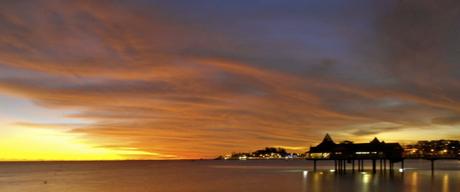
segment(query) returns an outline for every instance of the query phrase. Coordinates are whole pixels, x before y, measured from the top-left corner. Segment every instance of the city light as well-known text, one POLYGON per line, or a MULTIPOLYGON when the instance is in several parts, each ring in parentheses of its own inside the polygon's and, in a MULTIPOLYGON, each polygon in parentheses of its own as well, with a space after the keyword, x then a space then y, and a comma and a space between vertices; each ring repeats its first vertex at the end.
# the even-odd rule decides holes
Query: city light
POLYGON ((309 171, 305 170, 301 173, 303 173, 303 177, 306 178, 308 174, 308 172, 309 171))

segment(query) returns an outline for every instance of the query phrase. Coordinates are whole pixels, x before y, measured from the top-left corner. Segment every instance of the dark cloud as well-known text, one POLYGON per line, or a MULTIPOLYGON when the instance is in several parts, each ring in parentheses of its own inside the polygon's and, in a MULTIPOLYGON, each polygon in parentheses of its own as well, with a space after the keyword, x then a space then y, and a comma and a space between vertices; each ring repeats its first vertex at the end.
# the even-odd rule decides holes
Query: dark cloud
POLYGON ((433 86, 440 86, 444 88, 454 88, 451 86, 458 86, 459 77, 451 71, 459 71, 458 59, 453 59, 452 55, 460 48, 458 43, 459 35, 454 32, 460 30, 460 24, 457 22, 460 18, 460 2, 453 0, 430 1, 426 0, 419 1, 413 0, 406 0, 394 4, 378 22, 380 31, 379 36, 382 47, 386 53, 384 61, 390 75, 396 77, 404 83, 407 83, 423 90, 416 93, 420 93, 433 86))
POLYGON ((432 122, 436 124, 447 125, 456 125, 460 124, 460 116, 448 116, 446 117, 437 117, 432 119, 432 122))
POLYGON ((359 136, 371 136, 376 135, 383 132, 390 132, 397 131, 403 129, 404 129, 404 127, 398 126, 395 126, 391 127, 382 127, 368 128, 358 129, 351 132, 352 135, 359 136))

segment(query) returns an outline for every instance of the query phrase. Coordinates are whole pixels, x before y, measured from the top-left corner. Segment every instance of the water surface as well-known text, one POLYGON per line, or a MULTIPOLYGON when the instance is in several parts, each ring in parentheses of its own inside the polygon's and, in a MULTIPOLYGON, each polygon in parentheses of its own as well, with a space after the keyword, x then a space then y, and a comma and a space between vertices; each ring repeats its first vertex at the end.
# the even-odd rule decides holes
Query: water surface
POLYGON ((406 161, 405 165, 406 169, 402 173, 398 171, 400 165, 396 164, 394 173, 389 172, 373 174, 369 172, 359 172, 351 173, 351 169, 346 174, 342 175, 331 172, 331 162, 322 162, 318 164, 318 171, 312 172, 312 162, 298 160, 294 161, 276 160, 272 161, 126 161, 104 162, 68 162, 0 163, 0 192, 7 192, 145 192, 180 192, 249 191, 254 192, 297 191, 301 192, 338 191, 363 191, 431 191, 435 192, 460 191, 460 162, 455 160, 436 162, 436 170, 433 175, 430 170, 430 161, 416 160, 406 161))

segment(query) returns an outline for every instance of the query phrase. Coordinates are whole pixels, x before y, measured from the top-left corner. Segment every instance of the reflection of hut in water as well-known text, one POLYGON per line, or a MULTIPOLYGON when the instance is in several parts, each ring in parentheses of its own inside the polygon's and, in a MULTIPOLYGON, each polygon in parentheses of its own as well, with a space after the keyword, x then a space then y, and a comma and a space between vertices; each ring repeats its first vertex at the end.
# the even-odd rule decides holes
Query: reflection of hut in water
MULTIPOLYGON (((347 141, 337 144, 332 140, 328 133, 326 135, 322 142, 318 145, 314 147, 310 147, 310 149, 307 153, 307 159, 314 160, 316 170, 316 160, 334 160, 336 165, 336 170, 338 163, 339 170, 346 169, 346 163, 352 163, 353 169, 354 172, 354 161, 358 159, 358 170, 362 170, 363 166, 364 160, 372 160, 373 166, 373 170, 375 173, 375 168, 376 160, 379 160, 381 169, 382 169, 382 160, 385 167, 386 167, 386 160, 390 161, 390 168, 392 168, 394 162, 403 161, 403 154, 403 149, 399 143, 390 143, 380 142, 376 137, 369 143, 355 143, 347 141)), ((403 162, 402 163, 403 168, 403 162)))

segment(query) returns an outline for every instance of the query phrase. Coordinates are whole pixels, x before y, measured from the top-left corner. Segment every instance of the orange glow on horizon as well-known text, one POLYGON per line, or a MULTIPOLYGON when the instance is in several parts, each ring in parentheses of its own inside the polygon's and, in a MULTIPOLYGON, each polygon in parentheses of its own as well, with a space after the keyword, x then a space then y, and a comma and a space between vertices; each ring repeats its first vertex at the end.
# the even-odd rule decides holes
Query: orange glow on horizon
POLYGON ((21 161, 38 160, 42 161, 55 160, 116 160, 143 159, 139 157, 142 157, 150 159, 156 159, 171 158, 171 156, 162 157, 160 154, 142 151, 135 148, 106 148, 97 146, 81 139, 77 134, 73 134, 53 129, 49 129, 26 127, 17 126, 15 127, 10 127, 10 131, 4 135, 4 139, 0 140, 0 161, 21 161))

